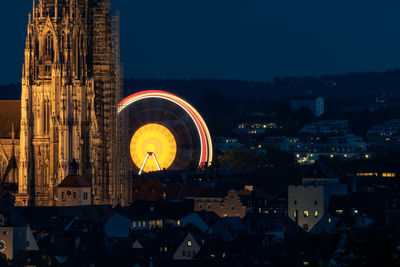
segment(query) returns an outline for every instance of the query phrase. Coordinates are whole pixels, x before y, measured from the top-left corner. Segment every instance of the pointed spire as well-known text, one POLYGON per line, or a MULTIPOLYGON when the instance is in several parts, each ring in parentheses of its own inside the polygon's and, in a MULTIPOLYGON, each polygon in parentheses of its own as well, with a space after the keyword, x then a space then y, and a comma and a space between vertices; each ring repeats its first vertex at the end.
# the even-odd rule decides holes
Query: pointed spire
POLYGON ((36 16, 36 0, 33 0, 33 5, 32 9, 33 15, 33 20, 35 20, 36 16))
POLYGON ((39 15, 40 13, 39 17, 41 18, 43 15, 43 1, 41 0, 39 2, 39 15))
POLYGON ((73 20, 73 16, 74 4, 75 2, 72 0, 70 0, 70 5, 69 3, 70 10, 69 11, 70 15, 70 19, 73 20))
POLYGON ((55 20, 57 23, 58 17, 58 0, 56 0, 55 3, 55 20))

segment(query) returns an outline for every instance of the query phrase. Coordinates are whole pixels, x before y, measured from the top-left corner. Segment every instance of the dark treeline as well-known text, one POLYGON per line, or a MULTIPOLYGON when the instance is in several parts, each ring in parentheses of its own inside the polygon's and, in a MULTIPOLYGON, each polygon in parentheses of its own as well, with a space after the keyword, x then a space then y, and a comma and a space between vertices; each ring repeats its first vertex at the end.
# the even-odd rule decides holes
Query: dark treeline
MULTIPOLYGON (((268 100, 291 97, 299 95, 311 94, 335 98, 339 97, 354 101, 360 101, 366 98, 374 98, 378 95, 386 94, 391 97, 400 97, 400 69, 394 69, 383 72, 372 72, 350 73, 335 75, 330 75, 299 77, 291 77, 277 78, 272 82, 264 82, 233 80, 219 79, 212 78, 208 79, 125 79, 124 84, 124 95, 126 96, 134 92, 147 89, 161 89, 170 91, 179 95, 195 103, 207 91, 219 91, 227 98, 235 100, 268 100)), ((0 85, 1 99, 20 99, 20 95, 21 91, 20 84, 10 84, 8 85, 0 85)))
POLYGON ((308 94, 319 95, 328 98, 342 98, 354 102, 373 99, 379 95, 385 94, 391 97, 400 97, 400 69, 396 69, 383 72, 373 72, 351 73, 336 75, 330 75, 299 77, 291 77, 277 78, 272 82, 264 82, 233 80, 213 79, 125 79, 125 96, 134 92, 147 89, 161 89, 170 91, 179 95, 195 103, 206 91, 219 91, 226 97, 233 100, 270 100, 308 94))

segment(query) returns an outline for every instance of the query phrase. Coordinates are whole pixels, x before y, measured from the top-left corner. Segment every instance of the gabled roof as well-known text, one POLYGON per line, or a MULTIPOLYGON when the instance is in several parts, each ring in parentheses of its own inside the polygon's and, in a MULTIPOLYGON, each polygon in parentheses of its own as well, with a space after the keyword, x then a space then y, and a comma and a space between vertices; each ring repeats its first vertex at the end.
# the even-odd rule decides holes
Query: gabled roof
POLYGON ((57 186, 63 188, 68 188, 70 187, 75 188, 90 187, 90 184, 81 176, 69 175, 57 186))
POLYGON ((194 197, 223 197, 223 195, 219 192, 212 188, 211 188, 200 186, 185 187, 181 186, 169 186, 171 187, 166 187, 164 190, 166 194, 166 198, 169 199, 182 199, 194 197))
POLYGON ((324 163, 321 161, 316 161, 314 165, 307 170, 307 172, 302 175, 305 178, 337 178, 337 174, 336 176, 331 169, 324 163))

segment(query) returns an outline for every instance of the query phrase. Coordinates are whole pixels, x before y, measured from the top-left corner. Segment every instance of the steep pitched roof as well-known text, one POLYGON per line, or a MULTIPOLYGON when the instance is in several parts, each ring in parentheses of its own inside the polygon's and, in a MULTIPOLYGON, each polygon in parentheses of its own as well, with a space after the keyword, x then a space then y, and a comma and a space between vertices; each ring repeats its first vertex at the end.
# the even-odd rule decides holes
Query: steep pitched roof
POLYGON ((90 184, 81 176, 69 175, 57 186, 63 188, 69 187, 76 188, 86 187, 90 187, 90 184))

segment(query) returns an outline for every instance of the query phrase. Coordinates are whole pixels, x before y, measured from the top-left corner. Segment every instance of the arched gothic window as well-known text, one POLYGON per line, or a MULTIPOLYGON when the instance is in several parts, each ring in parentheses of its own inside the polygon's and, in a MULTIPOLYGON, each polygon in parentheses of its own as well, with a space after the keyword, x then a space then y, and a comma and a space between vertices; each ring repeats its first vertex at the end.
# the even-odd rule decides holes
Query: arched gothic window
POLYGON ((44 54, 46 58, 46 60, 50 60, 53 61, 54 55, 53 37, 51 33, 50 32, 45 36, 44 43, 44 54))

